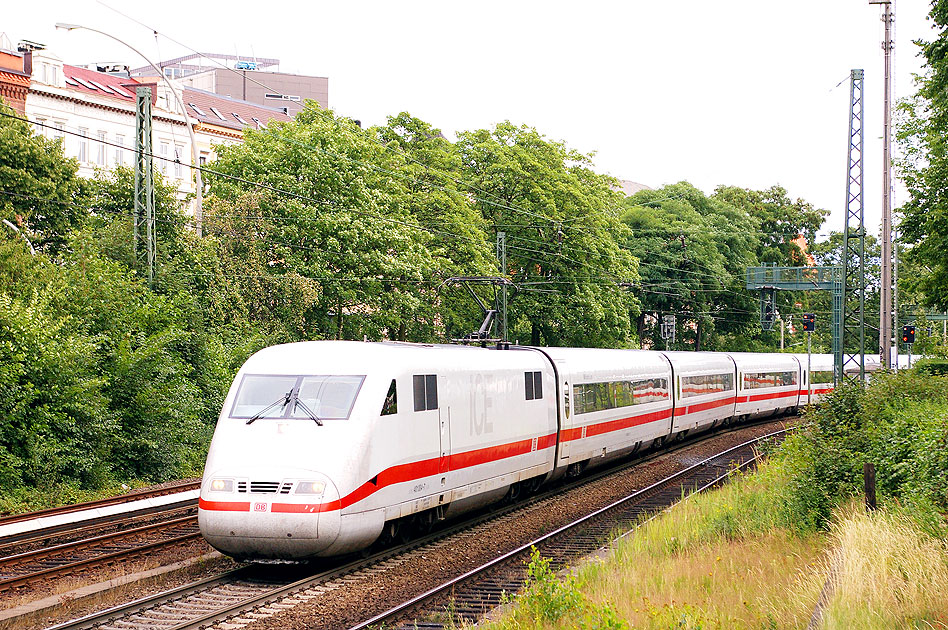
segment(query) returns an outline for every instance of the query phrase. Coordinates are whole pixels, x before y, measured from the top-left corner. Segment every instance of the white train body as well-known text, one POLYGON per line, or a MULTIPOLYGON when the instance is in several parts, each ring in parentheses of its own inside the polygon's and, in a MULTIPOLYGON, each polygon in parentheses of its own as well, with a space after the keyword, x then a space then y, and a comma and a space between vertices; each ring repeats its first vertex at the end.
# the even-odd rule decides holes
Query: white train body
POLYGON ((630 453, 642 446, 735 419, 781 413, 806 404, 807 362, 791 354, 697 353, 565 348, 515 348, 504 350, 458 346, 322 341, 273 346, 254 354, 239 371, 225 401, 209 451, 199 505, 199 523, 204 537, 217 549, 236 558, 298 560, 357 551, 371 545, 387 528, 409 519, 441 519, 499 500, 507 494, 630 453))

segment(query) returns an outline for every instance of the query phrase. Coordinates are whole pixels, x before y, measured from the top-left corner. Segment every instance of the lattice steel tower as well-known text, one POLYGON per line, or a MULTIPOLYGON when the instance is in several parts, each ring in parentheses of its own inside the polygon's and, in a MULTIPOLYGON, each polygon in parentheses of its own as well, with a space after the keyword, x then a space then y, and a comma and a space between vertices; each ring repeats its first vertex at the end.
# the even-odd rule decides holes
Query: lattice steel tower
POLYGON ((851 73, 849 139, 848 148, 846 196, 846 217, 843 236, 842 264, 843 268, 844 298, 843 333, 839 350, 843 356, 836 363, 841 371, 837 376, 837 381, 842 382, 848 368, 855 379, 857 366, 860 383, 865 377, 865 244, 863 166, 864 128, 864 70, 854 68, 851 73))

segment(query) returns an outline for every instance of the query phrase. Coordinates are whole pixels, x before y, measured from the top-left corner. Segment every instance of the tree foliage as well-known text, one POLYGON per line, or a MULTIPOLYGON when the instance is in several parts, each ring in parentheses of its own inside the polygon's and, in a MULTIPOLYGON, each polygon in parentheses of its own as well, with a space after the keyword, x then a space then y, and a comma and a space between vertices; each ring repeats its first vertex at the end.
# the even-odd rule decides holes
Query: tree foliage
POLYGON ((16 117, 12 109, 0 102, 0 188, 3 192, 0 202, 0 219, 6 219, 24 231, 36 247, 55 253, 63 246, 65 235, 78 225, 84 215, 82 204, 83 184, 77 176, 78 164, 74 159, 65 159, 61 141, 33 134, 28 123, 16 117))
POLYGON ((900 176, 911 196, 901 209, 903 217, 900 225, 901 239, 911 246, 904 256, 916 273, 901 276, 902 283, 928 305, 948 309, 948 144, 948 91, 948 0, 932 0, 930 18, 940 34, 931 42, 920 42, 921 54, 925 61, 926 72, 918 78, 918 93, 899 104, 897 138, 901 146, 903 157, 898 164, 900 176))
POLYGON ((508 264, 504 274, 520 288, 509 301, 510 338, 537 345, 581 345, 623 347, 632 341, 630 320, 638 314, 638 303, 627 288, 638 279, 636 260, 628 251, 617 246, 628 230, 618 219, 620 196, 612 179, 592 171, 590 157, 569 149, 565 144, 548 140, 532 128, 504 122, 492 129, 461 133, 458 146, 476 206, 495 232, 505 232, 508 264))

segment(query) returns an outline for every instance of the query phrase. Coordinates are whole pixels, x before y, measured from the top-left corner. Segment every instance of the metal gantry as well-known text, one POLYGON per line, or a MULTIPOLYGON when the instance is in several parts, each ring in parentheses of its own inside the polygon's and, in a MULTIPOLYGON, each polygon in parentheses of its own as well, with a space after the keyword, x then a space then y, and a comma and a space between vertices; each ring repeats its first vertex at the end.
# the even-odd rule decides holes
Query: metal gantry
POLYGON ((156 251, 155 230, 154 175, 152 163, 152 138, 151 87, 136 87, 136 161, 133 236, 133 253, 139 270, 144 270, 150 287, 153 282, 156 251))
MULTIPOLYGON (((768 295, 773 296, 777 290, 807 291, 812 290, 824 290, 832 292, 832 352, 834 359, 834 378, 837 383, 843 379, 842 346, 843 333, 842 316, 844 296, 843 268, 838 266, 784 267, 769 266, 747 268, 746 289, 761 291, 763 305, 768 295)), ((762 316, 765 309, 762 305, 762 316)))
POLYGON ((849 372, 855 380, 858 374, 859 383, 863 381, 865 376, 865 244, 863 162, 864 134, 864 70, 854 68, 851 72, 850 107, 846 193, 846 218, 843 233, 843 245, 841 261, 844 275, 843 280, 844 289, 843 306, 841 376, 849 372))

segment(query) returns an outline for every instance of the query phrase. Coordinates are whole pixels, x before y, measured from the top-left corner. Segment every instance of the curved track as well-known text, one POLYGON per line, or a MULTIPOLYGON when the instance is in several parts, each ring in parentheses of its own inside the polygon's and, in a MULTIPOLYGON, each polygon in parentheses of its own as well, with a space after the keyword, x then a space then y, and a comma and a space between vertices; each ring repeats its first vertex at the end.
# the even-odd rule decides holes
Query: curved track
POLYGON ((516 593, 522 586, 526 577, 526 561, 534 547, 542 557, 550 559, 552 570, 559 570, 573 561, 601 549, 611 533, 637 522, 646 515, 656 513, 673 505, 686 496, 721 484, 735 471, 754 465, 760 456, 755 449, 763 439, 783 437, 787 430, 782 430, 759 438, 755 438, 696 464, 526 544, 366 621, 352 626, 349 630, 362 630, 373 627, 400 628, 405 630, 454 627, 463 623, 474 623, 484 614, 500 604, 503 593, 516 593))

